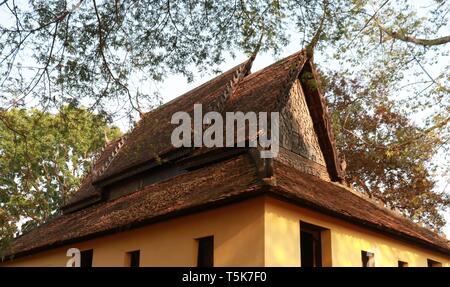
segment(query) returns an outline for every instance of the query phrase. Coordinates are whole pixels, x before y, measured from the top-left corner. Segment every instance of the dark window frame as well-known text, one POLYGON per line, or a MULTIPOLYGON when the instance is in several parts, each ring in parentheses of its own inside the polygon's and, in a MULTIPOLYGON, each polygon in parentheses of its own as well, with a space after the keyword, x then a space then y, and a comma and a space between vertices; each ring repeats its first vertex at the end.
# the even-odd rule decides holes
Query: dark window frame
POLYGON ((323 267, 323 254, 324 250, 323 246, 322 237, 323 232, 327 231, 328 229, 315 225, 302 221, 300 221, 300 261, 302 267, 323 267), (309 244, 311 248, 312 244, 312 247, 307 257, 306 255, 305 257, 306 251, 310 249, 305 244, 305 239, 309 244))
POLYGON ((214 236, 210 235, 212 236, 201 237, 196 239, 197 245, 197 267, 213 267, 214 265, 214 236))
POLYGON ((363 250, 362 249, 361 254, 362 266, 365 267, 375 267, 375 254, 372 252, 370 252, 363 250))
POLYGON ((127 252, 127 262, 128 266, 126 267, 140 267, 140 250, 135 250, 127 252))
POLYGON ((85 249, 87 250, 82 250, 80 253, 80 267, 92 267, 93 259, 93 249, 85 249))
POLYGON ((442 267, 442 263, 438 261, 433 260, 428 258, 427 261, 427 266, 430 267, 442 267))
POLYGON ((408 267, 408 262, 404 261, 398 260, 398 267, 408 267))

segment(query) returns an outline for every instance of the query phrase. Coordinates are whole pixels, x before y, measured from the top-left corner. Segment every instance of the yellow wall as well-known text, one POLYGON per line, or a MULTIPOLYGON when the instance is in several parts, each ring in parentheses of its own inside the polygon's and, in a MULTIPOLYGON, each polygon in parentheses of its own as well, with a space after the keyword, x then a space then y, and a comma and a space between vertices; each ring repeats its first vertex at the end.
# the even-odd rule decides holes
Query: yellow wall
POLYGON ((381 235, 334 218, 271 198, 267 198, 265 204, 265 266, 300 266, 300 252, 299 237, 300 221, 306 222, 326 228, 331 231, 322 236, 322 245, 327 246, 326 242, 331 240, 331 252, 322 252, 333 255, 323 258, 323 266, 361 266, 361 250, 375 253, 375 266, 397 267, 399 260, 407 262, 409 267, 421 266, 427 267, 427 258, 442 262, 444 267, 450 267, 450 256, 445 257, 439 253, 431 252, 420 247, 381 235))
POLYGON ((262 197, 211 210, 150 225, 144 227, 64 247, 5 263, 9 266, 65 266, 68 259, 66 252, 68 248, 94 249, 93 266, 126 266, 126 252, 140 250, 141 266, 195 266, 197 247, 195 238, 214 235, 214 266, 300 266, 300 220, 329 229, 329 232, 324 232, 322 238, 323 245, 331 248, 322 250, 324 254, 333 254, 323 258, 323 266, 361 266, 361 250, 375 253, 375 266, 397 266, 397 260, 408 262, 410 267, 427 265, 427 258, 442 262, 444 266, 450 267, 450 257, 445 258, 440 254, 432 252, 417 246, 384 236, 337 219, 268 197, 262 197))
POLYGON ((11 266, 65 266, 68 259, 66 252, 68 248, 75 247, 81 250, 93 248, 93 266, 124 266, 126 261, 126 252, 140 249, 140 266, 195 266, 197 258, 197 247, 196 238, 214 235, 214 266, 264 266, 264 260, 263 256, 264 244, 263 237, 258 235, 263 234, 264 222, 263 213, 264 203, 263 197, 254 199, 213 210, 174 219, 150 225, 145 227, 108 236, 69 246, 29 257, 20 258, 6 265, 11 266))

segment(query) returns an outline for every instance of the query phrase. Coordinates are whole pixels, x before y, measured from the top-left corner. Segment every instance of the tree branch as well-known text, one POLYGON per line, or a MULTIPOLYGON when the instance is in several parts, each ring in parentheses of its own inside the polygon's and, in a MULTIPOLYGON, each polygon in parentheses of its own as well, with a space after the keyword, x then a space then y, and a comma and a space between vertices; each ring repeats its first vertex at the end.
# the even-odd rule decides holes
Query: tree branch
POLYGON ((127 86, 120 81, 114 74, 109 66, 108 62, 105 55, 104 50, 106 43, 106 39, 104 38, 102 29, 103 29, 101 20, 99 12, 96 1, 97 0, 93 0, 94 9, 98 23, 99 46, 99 52, 102 59, 103 64, 106 68, 107 72, 114 82, 124 89, 128 96, 132 108, 138 112, 142 118, 144 114, 140 109, 140 108, 135 106, 133 102, 131 94, 127 86))
POLYGON ((393 31, 391 29, 387 28, 383 25, 382 25, 378 19, 376 19, 376 23, 377 25, 380 29, 382 31, 389 36, 394 39, 419 45, 428 47, 429 46, 434 46, 446 44, 450 42, 450 35, 432 39, 428 39, 418 38, 406 35, 405 33, 393 31))

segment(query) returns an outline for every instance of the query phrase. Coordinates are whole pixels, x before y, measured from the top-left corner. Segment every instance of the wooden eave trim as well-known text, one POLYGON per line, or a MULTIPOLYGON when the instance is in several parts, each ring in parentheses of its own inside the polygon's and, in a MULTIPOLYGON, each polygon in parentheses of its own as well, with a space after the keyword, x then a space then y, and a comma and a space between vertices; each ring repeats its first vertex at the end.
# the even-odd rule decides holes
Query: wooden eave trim
POLYGON ((321 93, 319 87, 317 87, 318 80, 318 76, 313 65, 310 60, 303 66, 303 68, 299 75, 299 78, 301 82, 307 104, 310 114, 313 119, 313 125, 319 140, 319 144, 325 159, 327 168, 332 181, 341 182, 345 181, 345 175, 341 168, 337 149, 335 143, 332 126, 331 119, 329 115, 324 96, 321 93), (305 78, 309 75, 308 74, 312 75, 312 79, 308 77, 306 80, 313 80, 316 86, 314 87, 307 83, 305 83, 305 78))

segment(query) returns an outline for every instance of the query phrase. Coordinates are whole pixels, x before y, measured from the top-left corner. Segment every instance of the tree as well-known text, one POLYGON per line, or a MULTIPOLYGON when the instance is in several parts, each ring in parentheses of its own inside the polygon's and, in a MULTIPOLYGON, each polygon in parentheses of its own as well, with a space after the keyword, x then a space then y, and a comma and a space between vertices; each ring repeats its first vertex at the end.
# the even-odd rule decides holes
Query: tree
MULTIPOLYGON (((432 167, 436 156, 450 157, 450 138, 449 27, 450 2, 441 0, 406 1, 402 0, 365 1, 359 0, 288 0, 284 1, 208 0, 173 1, 167 0, 74 0, 72 4, 64 0, 32 1, 0 0, 0 15, 5 15, 0 28, 0 106, 5 110, 33 105, 43 109, 50 107, 58 109, 69 103, 81 103, 91 109, 113 115, 123 107, 131 118, 158 103, 160 97, 155 89, 145 88, 149 81, 159 82, 172 73, 181 73, 191 80, 197 72, 214 72, 227 55, 239 52, 251 53, 258 47, 263 51, 279 52, 290 42, 297 43, 299 48, 307 48, 309 55, 315 57, 325 77, 357 81, 360 90, 371 97, 360 97, 356 104, 342 106, 339 99, 336 110, 355 109, 363 118, 361 123, 352 117, 352 125, 344 119, 334 116, 338 126, 345 122, 344 129, 338 129, 342 149, 356 143, 360 152, 365 151, 378 165, 368 165, 364 171, 368 176, 373 171, 378 177, 364 177, 366 192, 377 196, 408 214, 413 208, 399 205, 399 200, 386 191, 396 189, 405 193, 409 190, 390 183, 380 187, 381 180, 388 180, 389 167, 404 168, 410 180, 427 179, 420 190, 433 190, 437 172, 432 167), (386 142, 381 144, 395 156, 382 157, 381 149, 374 148, 372 138, 359 140, 348 131, 359 135, 382 135, 386 142), (408 148, 395 150, 401 141, 408 148), (367 125, 371 120, 380 122, 378 126, 367 125), (423 140, 429 143, 430 150, 424 150, 423 140), (424 151, 424 155, 412 152, 415 148, 424 151)), ((415 197, 425 209, 417 209, 415 218, 438 228, 443 222, 426 214, 428 202, 437 198, 415 197)), ((449 160, 440 160, 439 168, 443 174, 450 172, 449 160)), ((444 206, 445 200, 435 206, 436 212, 444 206)), ((350 177, 354 174, 349 163, 350 177)))
POLYGON ((368 89, 359 83, 357 79, 346 79, 337 74, 326 79, 326 87, 334 124, 336 138, 339 150, 345 157, 347 163, 347 181, 355 188, 371 197, 380 201, 389 207, 397 210, 417 222, 425 223, 431 228, 439 231, 445 223, 440 212, 450 206, 450 195, 435 190, 436 179, 430 174, 437 168, 432 159, 441 143, 441 138, 433 132, 427 132, 413 123, 404 115, 396 109, 395 103, 389 100, 387 95, 383 89, 368 89))
POLYGON ((18 224, 22 224, 21 231, 40 224, 59 213, 59 209, 78 187, 83 177, 89 170, 93 159, 99 150, 105 143, 105 135, 112 140, 121 134, 118 128, 108 125, 107 117, 102 114, 94 114, 85 109, 72 106, 65 106, 56 114, 36 110, 14 109, 0 112, 0 155, 0 247, 5 246, 14 234, 18 232, 18 224))

